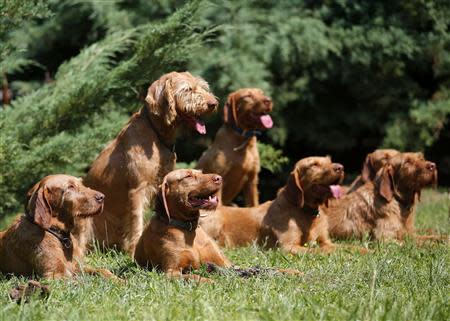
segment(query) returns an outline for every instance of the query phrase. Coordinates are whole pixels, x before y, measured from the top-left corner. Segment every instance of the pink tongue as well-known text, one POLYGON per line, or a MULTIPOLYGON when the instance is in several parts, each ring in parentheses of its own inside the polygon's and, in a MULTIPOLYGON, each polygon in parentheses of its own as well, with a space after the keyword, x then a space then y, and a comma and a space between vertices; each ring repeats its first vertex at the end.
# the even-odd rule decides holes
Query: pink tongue
POLYGON ((204 123, 199 120, 196 120, 195 123, 195 128, 197 131, 199 133, 203 135, 204 134, 206 134, 206 127, 204 123))
POLYGON ((341 187, 338 185, 330 185, 329 187, 334 198, 339 199, 343 195, 341 187))
POLYGON ((268 129, 273 127, 273 121, 270 115, 262 115, 261 117, 260 115, 260 120, 263 126, 268 129))

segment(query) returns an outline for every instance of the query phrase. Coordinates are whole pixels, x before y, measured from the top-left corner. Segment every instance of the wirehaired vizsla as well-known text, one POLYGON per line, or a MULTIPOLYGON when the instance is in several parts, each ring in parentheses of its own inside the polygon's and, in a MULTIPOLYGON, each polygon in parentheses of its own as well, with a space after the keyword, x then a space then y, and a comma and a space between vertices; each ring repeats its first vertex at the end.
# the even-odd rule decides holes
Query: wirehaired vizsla
POLYGON ((224 107, 224 123, 217 133, 214 142, 203 154, 198 162, 197 168, 206 173, 217 173, 224 178, 221 202, 228 205, 243 190, 246 206, 255 206, 259 204, 258 183, 258 174, 260 170, 260 161, 256 137, 261 131, 272 127, 273 123, 269 114, 272 110, 272 100, 264 94, 262 90, 255 88, 243 88, 230 94, 224 107))
POLYGON ((437 183, 437 171, 435 163, 425 160, 422 153, 399 153, 386 162, 384 166, 379 170, 373 181, 368 181, 356 191, 346 195, 339 200, 331 202, 327 208, 320 208, 328 217, 330 233, 332 237, 343 239, 348 238, 360 238, 367 235, 376 240, 396 239, 401 240, 407 235, 415 237, 419 240, 434 239, 444 239, 439 236, 421 236, 415 235, 414 224, 416 203, 420 200, 421 189, 437 183))
MULTIPOLYGON (((193 76, 187 72, 174 72, 164 75, 149 87, 146 99, 146 105, 137 113, 133 115, 128 123, 112 142, 108 144, 93 163, 84 181, 86 185, 98 190, 106 195, 105 207, 103 214, 94 218, 94 231, 95 237, 103 245, 109 247, 115 246, 132 255, 143 228, 143 211, 151 202, 163 177, 174 168, 176 157, 174 150, 174 144, 178 127, 183 124, 194 129, 201 134, 206 134, 206 127, 198 117, 215 112, 218 102, 209 89, 208 85, 203 79, 193 76)), ((89 226, 81 226, 77 233, 80 237, 82 244, 86 244, 90 239, 91 232, 89 226)))
MULTIPOLYGON (((342 181, 344 176, 344 169, 341 164, 333 163, 329 157, 309 157, 298 161, 290 175, 285 186, 279 190, 276 199, 252 208, 240 208, 220 206, 214 214, 201 219, 201 225, 210 236, 218 241, 220 245, 229 247, 244 246, 256 242, 267 247, 280 247, 285 251, 293 254, 309 251, 315 251, 304 246, 308 243, 315 241, 319 242, 320 251, 332 251, 336 246, 329 240, 327 217, 321 214, 318 205, 327 204, 330 198, 339 198, 342 193, 339 185, 342 181)), ((362 248, 361 253, 366 251, 362 248)))
POLYGON ((72 233, 76 219, 83 219, 100 214, 103 208, 104 200, 104 195, 83 185, 79 179, 66 175, 51 175, 44 178, 33 187, 28 193, 28 201, 25 215, 19 218, 4 232, 0 232, 0 271, 17 275, 30 276, 34 275, 46 278, 62 278, 71 277, 81 273, 95 273, 108 277, 115 278, 110 271, 102 269, 96 269, 82 265, 83 253, 76 238, 73 237, 72 233))

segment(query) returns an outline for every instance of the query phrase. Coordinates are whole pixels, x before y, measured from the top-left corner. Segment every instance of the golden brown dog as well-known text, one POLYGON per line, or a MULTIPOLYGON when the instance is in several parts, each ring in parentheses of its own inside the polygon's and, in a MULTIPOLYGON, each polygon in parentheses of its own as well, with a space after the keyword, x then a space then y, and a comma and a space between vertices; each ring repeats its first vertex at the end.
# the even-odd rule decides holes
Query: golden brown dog
MULTIPOLYGON (((414 236, 415 205, 420 198, 421 189, 437 183, 437 172, 436 165, 430 161, 426 161, 421 153, 399 153, 388 161, 378 172, 373 182, 369 181, 357 190, 336 201, 330 202, 329 207, 320 209, 328 216, 331 237, 340 238, 360 238, 367 234, 376 240, 394 239, 401 240, 407 235, 414 236)), ((428 236, 422 237, 418 239, 433 238, 428 236)))
POLYGON ((304 245, 309 242, 318 241, 322 251, 331 251, 334 247, 328 236, 328 230, 327 217, 319 213, 318 207, 322 204, 326 204, 331 197, 340 197, 342 192, 337 184, 341 183, 344 176, 344 169, 342 165, 336 163, 332 163, 330 157, 309 157, 299 161, 290 175, 286 184, 278 193, 276 199, 252 208, 240 208, 220 206, 215 213, 201 220, 201 225, 209 235, 218 241, 220 245, 231 247, 247 245, 255 241, 262 245, 273 247, 277 246, 288 252, 295 254, 301 252, 309 251, 304 245))
POLYGON ((272 112, 272 101, 259 88, 244 88, 230 94, 224 107, 224 124, 219 130, 212 145, 203 153, 196 167, 206 173, 216 173, 222 176, 224 181, 221 200, 222 204, 229 204, 243 189, 246 206, 255 206, 259 204, 258 186, 258 174, 260 170, 260 160, 257 145, 256 135, 262 130, 271 128, 273 124, 272 120, 268 113, 272 112))
POLYGON ((400 153, 400 152, 394 149, 378 149, 373 152, 368 154, 363 165, 362 171, 360 175, 355 179, 349 188, 345 193, 351 193, 359 188, 369 181, 373 181, 377 173, 384 165, 388 160, 400 153))
POLYGON ((232 264, 221 252, 216 244, 203 230, 198 224, 201 209, 210 211, 215 209, 218 203, 218 194, 222 184, 222 179, 219 175, 211 174, 203 174, 198 170, 181 169, 170 172, 164 179, 156 203, 155 214, 145 229, 136 247, 135 258, 138 264, 145 267, 153 267, 163 271, 170 277, 207 281, 206 279, 192 274, 183 274, 193 269, 198 269, 201 264, 211 263, 221 267, 228 267, 232 264))
POLYGON ((74 177, 65 175, 52 175, 44 178, 28 192, 28 202, 25 216, 20 217, 15 223, 4 232, 0 232, 0 270, 4 273, 9 273, 28 276, 35 275, 46 278, 59 278, 70 277, 80 273, 98 273, 107 277, 114 277, 111 272, 101 269, 97 270, 87 266, 80 266, 83 258, 83 254, 77 240, 71 233, 74 227, 76 218, 81 219, 100 214, 103 208, 104 194, 83 186, 80 180, 74 177))
MULTIPOLYGON (((226 256, 222 253, 214 240, 210 238, 198 224, 201 209, 204 212, 214 210, 218 204, 218 196, 222 183, 222 178, 215 174, 204 174, 199 170, 181 169, 169 173, 164 179, 156 202, 155 215, 145 229, 135 251, 135 259, 140 266, 147 267, 153 267, 163 271, 170 277, 196 280, 202 282, 209 282, 208 278, 185 273, 198 268, 203 264, 207 264, 215 270, 218 266, 228 268, 233 265, 226 256)), ((275 272, 293 275, 301 275, 299 271, 292 269, 274 269, 275 272)), ((260 269, 243 270, 238 268, 236 272, 241 275, 252 275, 260 269)))
MULTIPOLYGON (((215 111, 218 104, 216 99, 209 90, 208 85, 205 81, 186 72, 173 72, 163 76, 149 87, 145 106, 137 113, 132 116, 129 122, 118 135, 100 154, 93 164, 84 181, 87 186, 97 189, 106 195, 105 207, 103 214, 94 218, 94 230, 96 239, 102 244, 109 247, 116 246, 132 255, 143 228, 143 211, 153 198, 162 179, 167 173, 173 169, 176 159, 176 155, 173 148, 177 129, 182 123, 191 127, 201 134, 207 133, 205 127, 198 117, 215 111)), ((81 226, 77 232, 83 245, 89 240, 89 226, 81 226)))

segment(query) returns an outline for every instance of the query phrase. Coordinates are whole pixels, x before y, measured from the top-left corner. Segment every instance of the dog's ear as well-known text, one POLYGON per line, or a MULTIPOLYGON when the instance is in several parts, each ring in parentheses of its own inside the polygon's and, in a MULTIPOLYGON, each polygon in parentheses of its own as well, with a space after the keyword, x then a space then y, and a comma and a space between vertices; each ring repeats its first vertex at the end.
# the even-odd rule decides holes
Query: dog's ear
POLYGON ((295 168, 291 173, 288 178, 287 184, 286 187, 286 191, 291 199, 296 200, 297 200, 300 207, 302 208, 304 205, 304 193, 298 171, 299 170, 295 168))
POLYGON ((361 177, 363 181, 363 182, 367 182, 371 180, 374 176, 375 175, 373 167, 372 162, 371 154, 368 154, 363 165, 363 167, 361 177))
POLYGON ((383 168, 381 172, 381 175, 379 179, 378 187, 380 195, 387 201, 389 202, 392 200, 394 193, 395 189, 394 180, 394 170, 391 164, 386 164, 383 168))
POLYGON ((165 177, 160 187, 161 198, 163 203, 164 209, 168 219, 170 220, 171 216, 170 217, 170 212, 168 207, 167 196, 168 191, 169 187, 165 177))
POLYGON ((145 100, 147 102, 150 113, 156 114, 164 119, 166 125, 169 126, 174 122, 177 114, 176 111, 176 103, 174 95, 174 91, 172 83, 170 77, 163 77, 158 80, 152 83, 148 90, 145 100))
POLYGON ((226 123, 230 122, 230 116, 234 122, 236 126, 238 126, 237 109, 237 102, 238 98, 236 93, 231 93, 228 97, 224 107, 223 116, 225 124, 226 123))
POLYGON ((44 185, 40 187, 38 183, 27 193, 28 199, 27 210, 27 214, 32 218, 35 223, 45 229, 47 229, 51 227, 52 210, 51 206, 49 202, 49 195, 48 188, 44 185))

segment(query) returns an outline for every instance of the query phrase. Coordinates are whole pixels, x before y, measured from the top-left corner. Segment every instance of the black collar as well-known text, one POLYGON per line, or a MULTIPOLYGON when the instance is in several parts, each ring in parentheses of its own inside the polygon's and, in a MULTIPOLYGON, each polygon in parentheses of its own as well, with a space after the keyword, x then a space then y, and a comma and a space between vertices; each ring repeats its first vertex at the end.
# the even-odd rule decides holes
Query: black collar
POLYGON ((34 221, 29 215, 25 214, 25 217, 28 221, 44 230, 44 231, 49 233, 56 237, 66 249, 71 249, 73 246, 73 241, 72 243, 70 232, 64 231, 58 228, 53 226, 48 229, 46 229, 35 223, 34 221))
POLYGON ((228 124, 228 126, 241 136, 248 138, 250 138, 256 136, 261 136, 262 134, 262 132, 257 130, 245 130, 236 126, 235 124, 228 124))
POLYGON ((142 111, 143 115, 148 121, 151 127, 155 133, 158 139, 161 143, 164 146, 173 153, 175 153, 175 143, 170 145, 165 142, 154 125, 152 121, 149 113, 147 109, 147 105, 146 105, 142 108, 143 112, 142 111))
POLYGON ((194 231, 198 226, 198 222, 199 220, 198 218, 193 220, 188 221, 184 221, 171 218, 170 219, 165 215, 161 215, 163 214, 156 213, 157 217, 164 222, 169 225, 190 232, 194 231))

